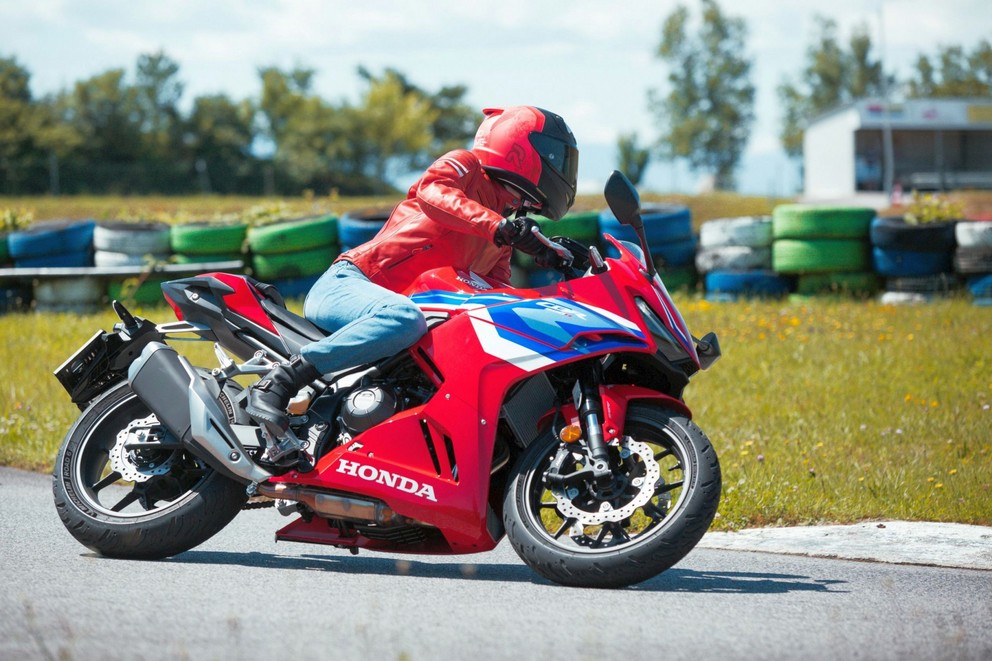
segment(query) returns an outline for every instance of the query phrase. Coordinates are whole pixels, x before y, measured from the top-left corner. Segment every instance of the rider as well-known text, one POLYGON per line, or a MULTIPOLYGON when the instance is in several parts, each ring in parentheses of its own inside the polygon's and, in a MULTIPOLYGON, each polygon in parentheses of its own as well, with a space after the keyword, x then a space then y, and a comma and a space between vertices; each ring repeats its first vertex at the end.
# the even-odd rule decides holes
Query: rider
POLYGON ((293 394, 322 375, 388 357, 414 344, 426 331, 426 322, 419 308, 402 293, 424 271, 445 266, 473 272, 507 287, 510 277, 510 258, 513 247, 534 257, 539 266, 555 266, 559 261, 558 253, 534 234, 538 225, 525 216, 509 220, 510 216, 532 210, 554 220, 560 219, 574 203, 578 158, 576 139, 562 118, 556 114, 529 105, 486 110, 471 150, 457 149, 442 156, 429 167, 372 240, 342 254, 314 286, 305 299, 304 317, 331 335, 302 347, 299 355, 276 365, 250 390, 247 411, 254 419, 277 427, 284 435, 289 425, 286 409, 293 394))

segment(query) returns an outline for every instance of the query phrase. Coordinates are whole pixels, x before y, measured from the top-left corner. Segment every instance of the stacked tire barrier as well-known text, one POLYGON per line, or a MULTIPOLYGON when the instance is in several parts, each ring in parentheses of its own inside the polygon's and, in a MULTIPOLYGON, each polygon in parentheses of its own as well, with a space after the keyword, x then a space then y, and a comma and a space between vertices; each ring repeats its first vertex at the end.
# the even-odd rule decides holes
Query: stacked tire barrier
POLYGON ((907 224, 902 218, 877 217, 872 220, 870 231, 874 270, 884 281, 884 292, 881 299, 883 303, 923 302, 935 296, 946 294, 956 288, 957 283, 953 271, 952 259, 955 246, 954 223, 942 222, 919 224, 907 224))
POLYGON ((45 267, 84 267, 93 265, 93 241, 95 222, 91 221, 47 221, 38 223, 23 231, 12 232, 8 238, 8 249, 16 267, 26 268, 45 267))
MULTIPOLYGON (((93 238, 96 225, 94 221, 47 221, 34 225, 26 230, 11 233, 8 238, 8 249, 16 267, 23 268, 67 267, 93 266, 93 238)), ((100 304, 104 293, 102 283, 94 278, 61 278, 40 281, 33 287, 32 294, 37 310, 47 312, 66 312, 81 313, 91 311, 100 304)), ((6 292, 5 297, 23 302, 23 294, 19 297, 11 292, 6 292)))
POLYGON ((866 296, 876 293, 878 286, 877 277, 872 269, 869 240, 870 223, 875 216, 874 210, 860 207, 836 207, 790 204, 777 206, 773 211, 772 269, 779 274, 795 277, 795 292, 802 296, 832 293, 866 296))
MULTIPOLYGON (((694 264, 698 241, 692 230, 691 212, 687 206, 673 204, 647 204, 642 207, 641 216, 650 253, 661 277, 669 290, 694 289, 699 278, 694 264)), ((610 209, 605 209, 599 215, 599 233, 608 233, 616 238, 638 244, 638 238, 633 228, 620 224, 610 209)), ((605 247, 605 256, 616 257, 618 252, 611 244, 605 247)))
MULTIPOLYGON (((32 288, 28 285, 21 283, 4 283, 0 288, 0 314, 28 308, 33 298, 32 288)), ((7 267, 12 265, 8 242, 8 233, 1 233, 0 238, 0 267, 7 267)))
POLYGON ((743 297, 772 297, 787 294, 790 286, 789 280, 771 271, 772 217, 738 217, 710 220, 701 225, 699 240, 700 247, 695 257, 696 270, 702 275, 707 299, 718 301, 731 301, 743 297))
POLYGON ((960 221, 955 227, 955 237, 957 246, 954 253, 953 264, 956 272, 965 278, 967 288, 975 304, 983 306, 992 306, 992 221, 960 221))
MULTIPOLYGON (((570 238, 587 247, 592 245, 600 249, 599 232, 599 212, 576 212, 567 214, 557 221, 540 216, 534 216, 544 235, 549 237, 562 236, 570 238)), ((539 287, 557 282, 561 277, 556 271, 539 268, 531 257, 515 250, 514 254, 513 285, 521 287, 539 287)))
POLYGON ((330 265, 339 253, 337 217, 330 215, 282 221, 263 226, 250 228, 247 233, 253 276, 257 279, 275 286, 285 297, 298 297, 306 294, 316 281, 330 265))
MULTIPOLYGON (((169 262, 171 255, 170 236, 172 231, 169 225, 160 223, 102 222, 97 224, 93 235, 94 251, 94 264, 99 267, 112 267, 125 266, 150 267, 158 263, 169 262)), ((164 279, 136 276, 119 280, 112 280, 105 285, 104 292, 110 300, 119 300, 127 303, 154 304, 162 301, 160 285, 164 279)))
POLYGON ((248 229, 245 223, 231 223, 221 224, 205 222, 195 222, 186 224, 172 226, 170 236, 170 245, 175 263, 186 264, 236 260, 244 260, 245 244, 248 229))

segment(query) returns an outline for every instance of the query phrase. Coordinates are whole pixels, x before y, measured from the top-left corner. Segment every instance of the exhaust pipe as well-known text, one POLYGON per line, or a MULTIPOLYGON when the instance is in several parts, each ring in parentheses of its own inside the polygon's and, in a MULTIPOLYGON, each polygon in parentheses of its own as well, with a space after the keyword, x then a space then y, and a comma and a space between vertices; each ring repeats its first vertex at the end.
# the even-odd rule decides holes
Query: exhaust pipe
POLYGON ((363 523, 373 522, 381 526, 395 526, 413 523, 410 519, 398 514, 382 502, 291 485, 284 483, 267 483, 258 485, 258 493, 274 499, 297 501, 304 504, 321 517, 339 519, 363 523))
POLYGON ((129 368, 128 381, 131 388, 143 403, 157 416, 159 421, 194 454, 222 474, 243 483, 259 483, 273 476, 254 463, 246 453, 218 401, 220 390, 215 380, 202 378, 184 357, 180 356, 171 346, 158 342, 151 342, 144 347, 140 356, 129 368))

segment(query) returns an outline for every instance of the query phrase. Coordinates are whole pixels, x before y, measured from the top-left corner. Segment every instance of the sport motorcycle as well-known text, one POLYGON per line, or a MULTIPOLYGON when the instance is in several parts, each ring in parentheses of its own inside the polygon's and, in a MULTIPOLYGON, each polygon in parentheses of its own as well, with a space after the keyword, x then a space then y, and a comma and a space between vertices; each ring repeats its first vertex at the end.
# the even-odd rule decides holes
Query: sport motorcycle
POLYGON ((272 506, 293 519, 276 533, 277 540, 392 553, 463 554, 490 551, 506 536, 523 561, 544 578, 569 586, 615 588, 643 582, 677 563, 696 545, 715 517, 721 493, 721 471, 712 443, 694 422, 682 394, 691 377, 721 356, 716 334, 692 337, 649 256, 637 191, 620 172, 613 172, 605 188, 606 201, 619 221, 635 230, 641 246, 604 236, 619 256, 604 258, 598 250, 564 237, 540 237, 562 257, 560 282, 533 289, 507 287, 450 267, 425 272, 406 293, 424 311, 429 331, 418 343, 388 359, 321 377, 301 390, 289 405, 290 432, 278 436, 246 414, 247 383, 327 333, 288 309, 276 288, 242 275, 211 273, 163 283, 163 294, 179 320, 157 325, 112 302, 121 322, 95 335, 54 372, 82 413, 66 435, 53 469, 54 498, 60 518, 77 541, 104 556, 155 560, 191 550, 224 528, 241 510, 272 506), (195 367, 169 343, 184 339, 213 341, 218 367, 195 367))

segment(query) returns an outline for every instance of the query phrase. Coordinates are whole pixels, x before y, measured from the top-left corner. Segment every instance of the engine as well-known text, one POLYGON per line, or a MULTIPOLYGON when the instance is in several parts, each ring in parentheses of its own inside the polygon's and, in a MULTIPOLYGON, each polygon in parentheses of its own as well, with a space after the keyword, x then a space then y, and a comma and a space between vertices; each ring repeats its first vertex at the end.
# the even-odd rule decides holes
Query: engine
POLYGON ((358 434, 386 420, 399 410, 396 396, 388 390, 374 385, 358 387, 345 398, 341 407, 340 419, 352 434, 358 434))

